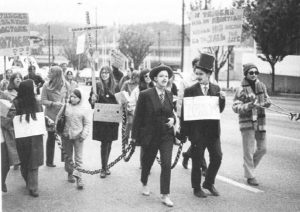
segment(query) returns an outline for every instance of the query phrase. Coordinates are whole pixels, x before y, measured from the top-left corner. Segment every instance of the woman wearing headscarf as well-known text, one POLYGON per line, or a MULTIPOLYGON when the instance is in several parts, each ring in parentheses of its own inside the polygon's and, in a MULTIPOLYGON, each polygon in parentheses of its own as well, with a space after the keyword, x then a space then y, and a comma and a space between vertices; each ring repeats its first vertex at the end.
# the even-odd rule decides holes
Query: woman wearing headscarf
MULTIPOLYGON (((115 123, 99 121, 93 121, 93 140, 101 141, 101 155, 102 171, 100 174, 101 179, 106 177, 106 176, 111 174, 107 167, 108 162, 111 149, 112 141, 117 140, 118 138, 118 131, 119 123, 115 123)), ((96 94, 91 90, 89 101, 93 109, 96 103, 109 104, 117 104, 117 101, 114 95, 116 90, 116 84, 111 68, 108 66, 103 66, 100 71, 100 81, 96 85, 97 92, 96 94)))
MULTIPOLYGON (((39 166, 43 165, 43 135, 32 136, 15 139, 16 141, 18 154, 21 162, 21 173, 26 183, 28 189, 31 196, 35 197, 39 197, 38 188, 38 170, 39 166)), ((17 97, 13 100, 13 104, 11 109, 9 112, 8 117, 13 118, 15 116, 21 115, 23 121, 30 122, 30 118, 36 121, 36 113, 43 111, 42 107, 35 97, 34 86, 34 82, 31 80, 26 80, 20 83, 19 91, 17 97)))
MULTIPOLYGON (((67 103, 70 90, 69 92, 70 87, 68 83, 65 79, 63 74, 63 70, 58 66, 54 66, 49 69, 48 76, 49 81, 44 84, 43 87, 41 97, 42 104, 45 106, 45 115, 49 118, 54 122, 56 119, 58 113, 63 104, 67 103)), ((56 167, 53 162, 54 158, 55 142, 55 135, 54 126, 47 128, 48 135, 46 146, 46 165, 49 167, 56 167)))
POLYGON ((161 65, 151 70, 150 77, 156 83, 155 87, 141 92, 138 99, 135 111, 132 133, 132 140, 140 140, 144 153, 142 159, 142 164, 141 181, 143 185, 142 195, 150 196, 150 192, 148 186, 148 177, 152 166, 159 149, 160 152, 161 162, 160 190, 162 203, 172 208, 173 204, 169 197, 171 174, 171 164, 173 145, 175 140, 173 127, 175 123, 175 117, 173 111, 173 95, 166 88, 167 84, 173 73, 170 67, 163 65, 161 65))

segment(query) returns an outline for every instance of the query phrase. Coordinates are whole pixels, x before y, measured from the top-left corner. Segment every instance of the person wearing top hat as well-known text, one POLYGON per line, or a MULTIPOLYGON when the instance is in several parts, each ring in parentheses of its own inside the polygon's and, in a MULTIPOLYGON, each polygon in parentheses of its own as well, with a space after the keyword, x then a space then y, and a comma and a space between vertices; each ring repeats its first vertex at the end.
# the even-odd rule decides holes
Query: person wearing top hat
MULTIPOLYGON (((200 169, 203 158, 203 154, 206 148, 208 149, 210 161, 202 187, 209 190, 212 195, 219 196, 219 193, 214 186, 216 176, 220 166, 221 165, 222 155, 220 139, 220 120, 207 120, 185 121, 184 120, 183 106, 182 108, 180 136, 187 137, 191 141, 192 149, 192 170, 191 177, 192 187, 194 190, 194 195, 198 197, 208 197, 201 187, 201 169, 200 169)), ((213 72, 213 65, 215 60, 214 56, 203 52, 194 67, 194 74, 197 76, 198 82, 184 91, 184 97, 207 96, 219 96, 219 107, 221 113, 224 110, 225 106, 225 93, 221 91, 219 86, 210 82, 210 77, 213 72)))
POLYGON ((144 151, 142 158, 142 164, 141 181, 143 185, 142 195, 150 196, 150 192, 147 185, 150 171, 158 151, 160 151, 161 162, 160 191, 162 195, 161 199, 164 204, 172 208, 173 204, 169 197, 171 173, 171 164, 173 145, 175 141, 173 126, 174 126, 176 120, 173 112, 173 97, 170 91, 166 90, 167 84, 173 73, 171 68, 162 64, 160 66, 153 68, 150 73, 151 80, 155 81, 155 87, 140 92, 136 106, 133 123, 132 134, 132 140, 139 140, 144 151))

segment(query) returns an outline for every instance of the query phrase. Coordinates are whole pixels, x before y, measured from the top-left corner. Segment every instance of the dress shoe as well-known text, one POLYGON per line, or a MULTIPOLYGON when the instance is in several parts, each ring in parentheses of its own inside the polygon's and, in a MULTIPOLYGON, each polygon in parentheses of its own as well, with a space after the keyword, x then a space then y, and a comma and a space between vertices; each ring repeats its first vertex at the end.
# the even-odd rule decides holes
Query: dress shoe
POLYGON ((208 184, 204 182, 202 186, 204 188, 210 191, 210 193, 214 196, 220 196, 219 192, 217 191, 213 184, 211 185, 208 184))
POLYGON ((254 178, 248 178, 247 181, 248 184, 252 186, 258 186, 259 185, 256 179, 254 178))
POLYGON ((82 190, 84 186, 82 178, 76 178, 77 180, 77 189, 82 190))
POLYGON ((51 167, 56 167, 56 165, 55 164, 51 164, 47 163, 46 166, 51 167))
POLYGON ((106 171, 104 170, 103 169, 100 173, 100 178, 106 178, 106 171))
POLYGON ((185 169, 188 169, 188 165, 189 157, 185 154, 187 153, 184 153, 182 154, 183 158, 182 164, 185 169))
POLYGON ((200 188, 201 189, 194 189, 194 195, 200 198, 206 198, 207 196, 205 192, 200 188))
POLYGON ((68 173, 68 182, 73 183, 75 183, 75 179, 72 173, 68 173))
POLYGON ((106 171, 106 175, 110 175, 111 174, 110 170, 107 169, 106 171))
POLYGON ((149 196, 150 195, 150 191, 147 185, 143 185, 142 192, 143 195, 145 196, 149 196))
POLYGON ((5 183, 3 183, 2 186, 2 192, 7 192, 7 187, 5 183))
POLYGON ((39 195, 39 193, 38 192, 33 190, 29 190, 29 194, 33 197, 38 197, 39 195))
POLYGON ((163 195, 162 195, 161 199, 162 203, 169 207, 173 207, 174 204, 169 197, 169 195, 165 194, 163 195))

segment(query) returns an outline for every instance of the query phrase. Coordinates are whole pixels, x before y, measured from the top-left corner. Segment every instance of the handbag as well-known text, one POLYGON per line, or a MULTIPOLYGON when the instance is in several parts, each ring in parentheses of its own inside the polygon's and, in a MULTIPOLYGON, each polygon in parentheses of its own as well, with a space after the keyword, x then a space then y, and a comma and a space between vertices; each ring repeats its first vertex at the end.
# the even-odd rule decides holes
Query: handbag
POLYGON ((64 130, 66 121, 65 111, 66 109, 66 105, 64 105, 63 108, 62 113, 59 115, 58 116, 56 124, 56 128, 55 128, 57 133, 60 134, 62 134, 64 130))

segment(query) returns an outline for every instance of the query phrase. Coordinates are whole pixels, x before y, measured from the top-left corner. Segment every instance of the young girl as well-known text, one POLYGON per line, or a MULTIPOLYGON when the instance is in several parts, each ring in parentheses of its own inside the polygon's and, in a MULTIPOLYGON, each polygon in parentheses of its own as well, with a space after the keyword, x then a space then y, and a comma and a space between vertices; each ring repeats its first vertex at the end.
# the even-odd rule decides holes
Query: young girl
MULTIPOLYGON (((110 155, 112 141, 117 140, 118 138, 118 128, 119 124, 117 123, 104 122, 94 121, 93 124, 93 140, 101 141, 101 153, 102 171, 99 176, 104 179, 108 175, 110 175, 110 171, 107 169, 107 165, 109 158, 109 153, 110 155)), ((89 101, 93 109, 95 104, 95 103, 116 104, 118 103, 114 95, 115 93, 116 86, 112 71, 109 66, 103 66, 100 71, 100 81, 96 84, 97 90, 97 94, 95 94, 91 90, 89 101)))
MULTIPOLYGON (((18 153, 21 163, 21 173, 26 183, 26 185, 29 190, 30 195, 34 197, 38 197, 38 170, 39 166, 43 165, 43 135, 35 135, 37 136, 32 136, 20 138, 16 138, 16 144, 18 153)), ((36 120, 36 112, 42 112, 42 107, 40 103, 36 100, 34 90, 34 82, 31 80, 26 80, 20 83, 19 90, 17 96, 13 101, 13 105, 8 114, 8 117, 12 118, 16 115, 24 115, 23 121, 29 122, 31 117, 36 120)))
MULTIPOLYGON (((75 152, 75 164, 78 168, 82 166, 82 158, 83 142, 87 137, 89 132, 90 122, 86 112, 82 107, 82 97, 81 93, 77 88, 71 93, 69 102, 66 106, 65 112, 66 120, 65 126, 62 135, 62 141, 64 149, 67 155, 73 160, 73 149, 75 152)), ((68 174, 68 182, 74 183, 75 181, 73 175, 76 177, 77 183, 77 188, 82 190, 84 185, 83 183, 80 172, 76 171, 73 174, 73 168, 70 164, 68 160, 65 159, 65 169, 68 174)), ((63 111, 63 108, 60 110, 63 111)))

